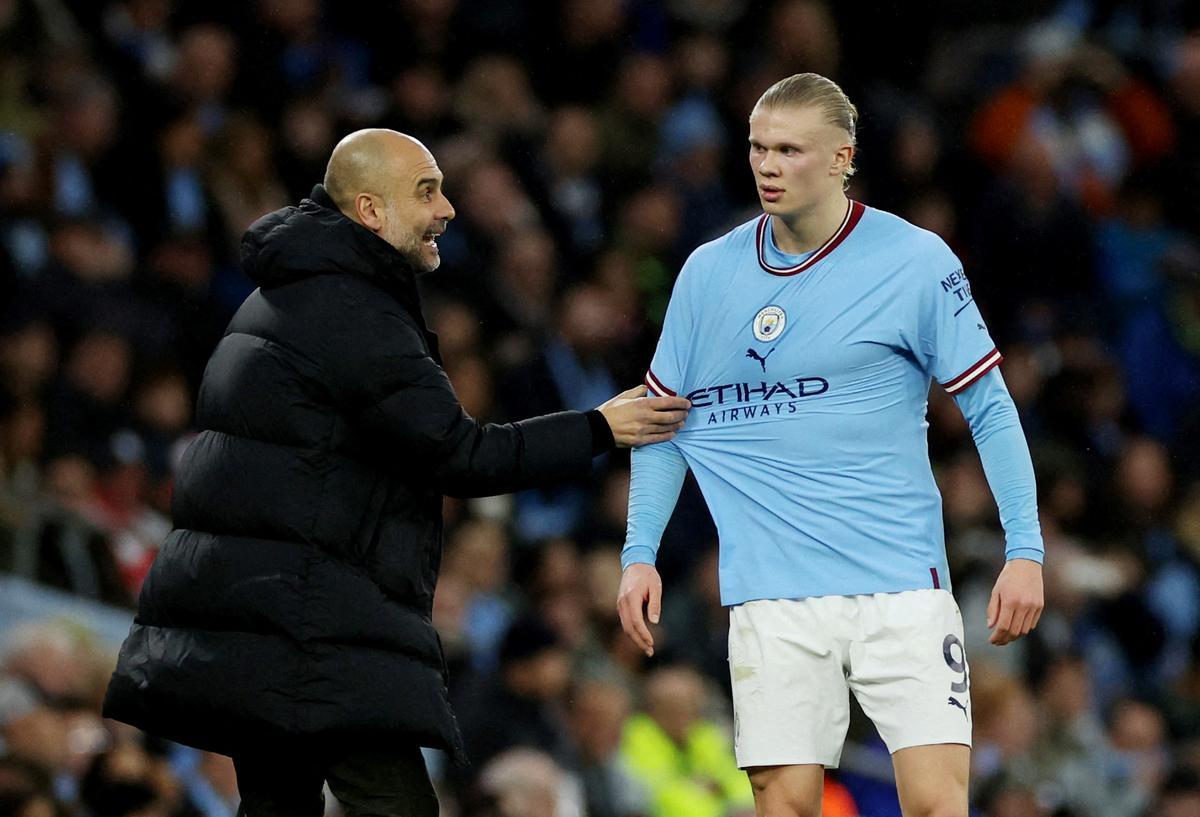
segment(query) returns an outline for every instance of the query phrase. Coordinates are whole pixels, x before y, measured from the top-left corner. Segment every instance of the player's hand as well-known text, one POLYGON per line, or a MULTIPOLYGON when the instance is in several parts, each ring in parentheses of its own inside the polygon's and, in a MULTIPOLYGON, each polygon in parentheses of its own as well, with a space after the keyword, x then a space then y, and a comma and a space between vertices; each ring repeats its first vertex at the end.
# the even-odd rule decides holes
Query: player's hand
POLYGON ((661 442, 672 439, 678 430, 682 428, 691 404, 685 397, 646 397, 646 386, 639 386, 621 393, 597 407, 608 423, 617 446, 623 448, 661 442))
POLYGON ((650 657, 654 651, 654 640, 646 622, 647 616, 650 623, 657 624, 660 619, 662 586, 661 578, 653 565, 636 563, 630 565, 624 570, 618 592, 617 608, 623 629, 633 642, 650 657))
POLYGON ((999 576, 992 592, 987 611, 987 627, 993 631, 989 639, 992 644, 1005 645, 1025 635, 1035 628, 1040 618, 1044 605, 1042 566, 1035 561, 1024 559, 1013 559, 1006 563, 999 576))

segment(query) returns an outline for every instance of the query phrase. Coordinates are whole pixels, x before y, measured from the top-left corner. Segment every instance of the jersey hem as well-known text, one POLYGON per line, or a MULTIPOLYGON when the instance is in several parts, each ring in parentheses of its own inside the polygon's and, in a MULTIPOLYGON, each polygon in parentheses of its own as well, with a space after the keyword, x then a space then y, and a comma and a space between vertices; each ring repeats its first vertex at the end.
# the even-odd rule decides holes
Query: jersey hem
POLYGON ((819 592, 808 592, 782 591, 775 593, 767 592, 744 597, 731 597, 723 592, 721 598, 722 607, 731 607, 755 601, 769 601, 780 600, 791 601, 830 596, 868 596, 882 593, 891 594, 917 591, 940 592, 952 592, 948 574, 939 569, 939 575, 945 578, 940 588, 933 588, 928 583, 918 586, 892 587, 888 588, 874 587, 845 588, 840 590, 823 589, 819 592))
POLYGON ((652 547, 641 545, 628 546, 622 550, 620 559, 622 570, 633 564, 645 564, 654 565, 656 554, 652 547))
POLYGON ((1006 560, 1021 559, 1027 559, 1042 564, 1044 559, 1044 551, 1033 548, 1023 547, 1012 549, 1005 552, 1006 560))

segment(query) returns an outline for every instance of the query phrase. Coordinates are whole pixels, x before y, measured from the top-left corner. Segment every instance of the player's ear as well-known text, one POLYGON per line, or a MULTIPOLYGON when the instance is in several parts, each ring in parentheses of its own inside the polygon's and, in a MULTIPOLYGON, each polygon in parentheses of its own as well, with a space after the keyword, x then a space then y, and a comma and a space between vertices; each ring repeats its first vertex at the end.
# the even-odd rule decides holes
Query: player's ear
POLYGON ((835 152, 830 171, 830 176, 844 176, 851 166, 853 159, 855 148, 849 144, 842 144, 835 152))

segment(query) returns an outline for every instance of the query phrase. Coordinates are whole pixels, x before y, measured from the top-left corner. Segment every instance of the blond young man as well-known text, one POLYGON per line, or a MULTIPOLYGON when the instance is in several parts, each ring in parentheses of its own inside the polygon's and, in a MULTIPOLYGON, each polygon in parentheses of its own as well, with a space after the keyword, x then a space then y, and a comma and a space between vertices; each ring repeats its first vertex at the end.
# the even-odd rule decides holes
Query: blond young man
POLYGON ((738 762, 750 775, 759 816, 804 817, 820 814, 823 769, 837 766, 848 723, 848 692, 853 692, 892 752, 902 810, 909 817, 966 817, 971 732, 969 677, 960 612, 951 596, 939 496, 928 459, 926 409, 931 379, 953 396, 968 420, 1005 528, 1007 562, 996 583, 988 612, 993 644, 1007 644, 1035 627, 1043 605, 1041 538, 1032 465, 1014 405, 996 366, 1001 361, 957 258, 936 235, 846 197, 845 184, 854 170, 856 110, 836 84, 816 74, 800 74, 781 80, 765 92, 750 115, 749 159, 764 214, 695 251, 680 272, 646 382, 652 394, 687 396, 693 406, 683 429, 672 442, 634 450, 628 529, 618 607, 625 630, 649 655, 654 650, 648 622, 659 621, 662 585, 653 563, 663 530, 688 468, 694 472, 718 526, 722 602, 730 608, 730 657, 738 762))

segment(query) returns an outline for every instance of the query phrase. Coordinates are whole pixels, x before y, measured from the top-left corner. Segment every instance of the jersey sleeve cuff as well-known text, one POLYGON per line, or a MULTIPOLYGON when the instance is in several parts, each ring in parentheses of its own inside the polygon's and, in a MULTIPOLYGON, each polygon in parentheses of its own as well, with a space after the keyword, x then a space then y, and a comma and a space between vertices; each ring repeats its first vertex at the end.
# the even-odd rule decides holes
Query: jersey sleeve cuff
POLYGON ((1027 559, 1042 564, 1044 560, 1044 551, 1040 549, 1028 547, 1019 547, 1006 550, 1006 560, 1010 561, 1014 559, 1027 559))
POLYGON ((652 394, 659 397, 668 396, 672 397, 677 396, 677 392, 665 386, 652 370, 648 369, 645 376, 644 381, 647 387, 652 394))
POLYGON ((965 389, 1001 362, 1003 358, 998 349, 994 348, 956 377, 942 384, 947 393, 953 395, 965 389))
POLYGON ((621 566, 623 570, 632 564, 644 564, 655 565, 656 553, 654 549, 648 546, 640 545, 628 546, 622 550, 621 557, 621 566))

